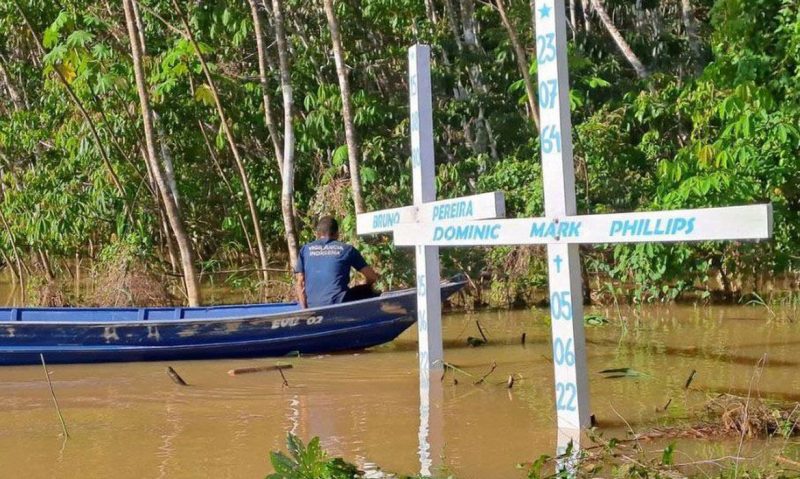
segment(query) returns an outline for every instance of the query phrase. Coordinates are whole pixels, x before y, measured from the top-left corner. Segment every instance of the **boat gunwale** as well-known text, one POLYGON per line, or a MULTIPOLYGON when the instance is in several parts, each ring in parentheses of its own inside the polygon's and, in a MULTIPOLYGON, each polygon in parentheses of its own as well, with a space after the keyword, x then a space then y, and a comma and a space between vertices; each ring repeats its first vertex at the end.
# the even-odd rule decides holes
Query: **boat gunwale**
MULTIPOLYGON (((404 297, 415 293, 417 288, 409 288, 401 290, 386 292, 380 296, 351 302, 290 311, 210 318, 200 319, 196 318, 156 319, 145 319, 110 321, 80 321, 68 320, 48 321, 0 320, 0 327, 10 327, 22 325, 100 326, 107 325, 113 327, 171 325, 202 324, 279 318, 283 316, 312 316, 317 312, 325 312, 346 307, 390 300, 400 297, 404 297)), ((453 282, 449 281, 441 285, 441 289, 456 287, 465 282, 459 281, 453 282)), ((205 307, 198 307, 172 308, 166 307, 165 309, 201 310, 215 308, 215 306, 205 307)), ((52 309, 67 310, 71 308, 23 308, 2 308, 9 310, 14 309, 45 310, 52 309)), ((266 304, 242 305, 221 305, 216 307, 270 306, 270 302, 266 304)), ((158 309, 162 307, 148 308, 118 308, 122 310, 139 311, 143 309, 158 309)), ((113 308, 74 308, 81 310, 100 310, 113 308)), ((273 303, 277 305, 290 305, 298 303, 273 303)))
MULTIPOLYGON (((220 342, 196 344, 150 345, 138 345, 134 346, 126 345, 113 345, 114 350, 130 351, 177 350, 201 347, 205 349, 220 347, 240 346, 254 344, 278 343, 293 340, 297 337, 316 339, 322 337, 354 332, 362 329, 373 328, 378 325, 385 326, 392 326, 396 323, 401 322, 407 315, 401 315, 397 317, 378 321, 373 324, 358 324, 337 329, 307 333, 296 336, 274 337, 234 341, 230 342, 220 342)), ((94 346, 76 345, 59 345, 55 346, 45 346, 44 348, 56 348, 60 351, 67 349, 71 353, 78 353, 82 351, 95 352, 105 350, 107 345, 94 346)), ((28 352, 19 350, 4 350, 0 344, 0 351, 4 354, 18 354, 28 352)), ((37 350, 42 349, 42 346, 36 346, 37 350)), ((49 352, 44 349, 42 353, 49 352)))

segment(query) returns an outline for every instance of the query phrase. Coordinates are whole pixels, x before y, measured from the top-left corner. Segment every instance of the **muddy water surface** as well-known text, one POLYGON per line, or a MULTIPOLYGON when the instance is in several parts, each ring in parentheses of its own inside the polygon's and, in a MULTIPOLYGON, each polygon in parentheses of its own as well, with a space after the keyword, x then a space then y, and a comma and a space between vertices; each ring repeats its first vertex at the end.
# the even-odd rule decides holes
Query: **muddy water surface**
MULTIPOLYGON (((412 328, 393 343, 361 353, 291 359, 294 368, 285 372, 290 387, 284 387, 277 372, 230 377, 229 368, 275 363, 275 359, 170 362, 191 386, 176 387, 165 373, 166 363, 151 363, 50 366, 52 382, 72 438, 64 442, 41 367, 0 367, 0 478, 262 478, 269 472, 268 451, 283 448, 287 431, 305 438, 320 436, 326 449, 361 465, 375 463, 387 470, 411 474, 419 471, 419 403, 415 334, 412 328)), ((605 436, 624 437, 627 429, 641 430, 685 417, 687 411, 703 403, 709 391, 747 392, 757 360, 766 353, 768 363, 757 385, 762 395, 797 400, 800 395, 800 324, 770 321, 763 308, 680 307, 621 310, 622 323, 614 310, 607 311, 612 324, 587 328, 592 409, 605 436), (641 376, 610 379, 599 373, 602 369, 633 367, 641 376), (683 385, 692 370, 697 370, 691 392, 683 392, 683 385), (656 411, 672 399, 666 412, 656 411)), ((524 478, 514 464, 554 452, 555 440, 551 350, 545 310, 448 315, 445 319, 446 359, 473 376, 445 377, 440 421, 430 426, 435 458, 459 478, 524 478), (479 319, 491 343, 477 349, 466 346, 467 336, 479 336, 475 321, 479 319), (480 387, 471 383, 488 371, 493 361, 498 367, 480 387), (518 375, 511 391, 504 386, 508 375, 518 375), (522 332, 527 334, 526 346, 519 344, 522 332)), ((681 459, 717 457, 736 445, 699 441, 680 444, 681 459)), ((764 444, 754 442, 746 449, 756 455, 764 444)))

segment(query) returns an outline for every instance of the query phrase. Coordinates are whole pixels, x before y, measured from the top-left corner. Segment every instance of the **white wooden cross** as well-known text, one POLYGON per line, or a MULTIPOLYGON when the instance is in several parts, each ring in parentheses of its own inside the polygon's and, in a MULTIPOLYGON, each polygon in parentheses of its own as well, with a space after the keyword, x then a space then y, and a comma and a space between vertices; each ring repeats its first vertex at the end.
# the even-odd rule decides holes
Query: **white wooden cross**
MULTIPOLYGON (((540 136, 545 198, 545 217, 453 222, 446 224, 419 223, 394 225, 395 245, 417 246, 417 266, 430 275, 427 284, 418 283, 418 291, 438 301, 439 295, 430 289, 439 285, 429 280, 436 272, 436 248, 442 246, 476 246, 542 244, 547 245, 555 385, 555 397, 560 451, 571 441, 576 448, 580 446, 580 431, 590 426, 588 386, 578 244, 703 241, 732 239, 753 240, 769 238, 772 232, 772 209, 770 204, 717 208, 596 215, 577 215, 568 89, 566 22, 564 0, 536 0, 536 33, 541 128, 540 136)), ((440 331, 436 337, 428 337, 429 348, 441 350, 440 331)), ((420 140, 412 131, 412 145, 419 148, 420 140)), ((432 169, 434 163, 426 164, 422 154, 423 167, 432 169)), ((415 167, 415 203, 418 178, 415 167)), ((420 356, 421 375, 426 364, 420 356)), ((429 108, 430 100, 419 100, 429 108)), ((430 148, 430 144, 423 143, 421 148, 430 148)), ((412 100, 416 92, 412 83, 412 100)))
MULTIPOLYGON (((409 71, 411 150, 413 194, 413 205, 361 214, 357 215, 357 233, 361 235, 393 232, 399 225, 447 224, 457 221, 505 217, 504 195, 500 191, 440 201, 436 201, 436 196, 430 64, 430 47, 426 45, 415 45, 409 49, 409 71)), ((419 356, 420 382, 427 382, 430 370, 443 367, 441 321, 440 273, 438 247, 420 244, 416 248, 417 322, 419 337, 419 356)))
MULTIPOLYGON (((435 172, 430 64, 430 46, 416 45, 409 48, 409 77, 411 146, 413 205, 361 214, 357 216, 357 233, 361 235, 392 232, 401 225, 416 227, 426 224, 447 224, 458 221, 505 217, 504 195, 502 191, 446 200, 436 201, 435 172)), ((422 244, 415 247, 417 297, 418 356, 420 377, 420 405, 419 452, 422 475, 429 476, 434 461, 440 456, 443 445, 441 408, 442 388, 439 379, 431 379, 431 371, 443 368, 440 283, 440 269, 438 247, 422 244)))

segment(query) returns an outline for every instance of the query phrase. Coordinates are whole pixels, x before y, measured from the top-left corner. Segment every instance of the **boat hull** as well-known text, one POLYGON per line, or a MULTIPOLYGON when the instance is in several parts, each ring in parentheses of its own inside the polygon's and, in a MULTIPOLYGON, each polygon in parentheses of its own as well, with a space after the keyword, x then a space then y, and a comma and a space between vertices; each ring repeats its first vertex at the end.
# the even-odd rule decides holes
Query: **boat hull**
MULTIPOLYGON (((0 309, 0 365, 39 364, 41 353, 48 363, 82 363, 226 358, 269 356, 282 356, 292 353, 310 354, 362 349, 392 341, 416 321, 416 290, 406 290, 363 301, 303 310, 292 304, 199 308, 83 309, 0 309)), ((443 300, 462 287, 463 283, 448 283, 442 286, 443 300)))

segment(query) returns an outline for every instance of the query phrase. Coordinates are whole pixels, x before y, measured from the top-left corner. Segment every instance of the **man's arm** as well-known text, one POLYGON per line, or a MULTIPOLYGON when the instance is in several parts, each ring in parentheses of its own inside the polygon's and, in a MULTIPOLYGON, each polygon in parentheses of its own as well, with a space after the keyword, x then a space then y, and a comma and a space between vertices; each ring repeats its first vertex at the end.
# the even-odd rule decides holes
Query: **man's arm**
POLYGON ((306 294, 305 287, 305 278, 303 273, 295 273, 295 290, 297 297, 298 304, 304 309, 308 307, 306 294))
POLYGON ((374 285, 378 280, 378 275, 373 268, 369 266, 365 266, 358 271, 366 278, 366 284, 370 285, 374 285))

